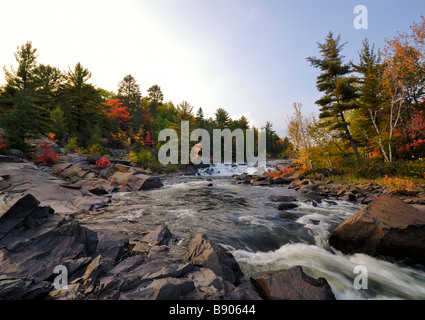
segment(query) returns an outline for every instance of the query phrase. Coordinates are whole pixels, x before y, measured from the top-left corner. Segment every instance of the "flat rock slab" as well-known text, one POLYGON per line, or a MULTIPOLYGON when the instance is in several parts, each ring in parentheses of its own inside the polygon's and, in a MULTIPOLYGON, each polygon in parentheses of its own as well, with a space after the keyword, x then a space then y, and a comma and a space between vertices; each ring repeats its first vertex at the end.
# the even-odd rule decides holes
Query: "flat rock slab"
POLYGON ((315 279, 305 274, 300 266, 299 266, 286 270, 257 273, 251 276, 250 281, 258 291, 263 298, 267 300, 335 300, 335 297, 326 279, 322 278, 315 279))

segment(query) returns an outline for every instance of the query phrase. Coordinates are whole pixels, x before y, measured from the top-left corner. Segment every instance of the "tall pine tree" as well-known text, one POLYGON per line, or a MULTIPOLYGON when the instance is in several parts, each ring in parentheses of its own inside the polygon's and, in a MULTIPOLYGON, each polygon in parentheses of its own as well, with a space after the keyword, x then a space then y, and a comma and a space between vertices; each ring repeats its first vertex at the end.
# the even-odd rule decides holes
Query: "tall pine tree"
POLYGON ((317 43, 321 54, 321 58, 311 57, 307 58, 313 67, 320 69, 322 72, 318 77, 316 82, 318 90, 323 93, 323 97, 315 102, 320 106, 320 117, 322 125, 329 128, 336 136, 349 143, 359 162, 363 164, 363 160, 358 151, 357 144, 352 135, 349 128, 350 126, 347 120, 347 113, 352 110, 357 109, 359 106, 356 100, 357 96, 356 89, 354 85, 356 81, 355 77, 349 75, 352 71, 351 66, 343 62, 344 57, 341 52, 345 44, 341 43, 341 39, 339 35, 335 38, 331 31, 326 38, 324 43, 317 43))

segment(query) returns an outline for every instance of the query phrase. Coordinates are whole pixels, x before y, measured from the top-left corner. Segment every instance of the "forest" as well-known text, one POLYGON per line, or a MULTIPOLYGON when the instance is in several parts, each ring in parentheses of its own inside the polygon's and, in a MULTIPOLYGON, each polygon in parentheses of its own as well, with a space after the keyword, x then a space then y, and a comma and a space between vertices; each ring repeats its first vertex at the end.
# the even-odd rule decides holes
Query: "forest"
POLYGON ((424 179, 425 153, 425 19, 422 15, 420 22, 413 22, 409 31, 399 32, 395 37, 385 39, 385 47, 377 50, 367 38, 359 45, 358 61, 346 61, 343 54, 344 44, 341 36, 330 32, 318 46, 320 56, 305 58, 311 67, 320 71, 317 81, 317 89, 323 96, 316 102, 318 113, 304 114, 302 103, 293 103, 293 111, 286 119, 283 111, 281 121, 287 123, 287 137, 279 137, 269 121, 263 128, 251 128, 247 118, 233 119, 223 107, 218 107, 213 117, 205 117, 202 107, 194 107, 187 100, 176 104, 171 101, 165 101, 160 85, 154 84, 143 94, 137 81, 131 74, 127 75, 118 83, 116 93, 98 87, 90 82, 91 71, 80 63, 63 71, 51 65, 39 64, 37 50, 30 41, 21 45, 15 53, 17 68, 4 68, 5 80, 0 90, 0 153, 7 153, 12 149, 18 149, 31 156, 32 151, 29 139, 44 136, 68 150, 96 156, 110 155, 128 160, 133 164, 157 171, 164 169, 157 159, 157 152, 164 143, 156 140, 160 131, 169 127, 179 133, 181 121, 189 121, 191 130, 202 128, 212 133, 212 129, 246 129, 263 130, 267 135, 267 158, 291 158, 304 171, 346 175, 362 178, 375 178, 387 175, 424 179))
MULTIPOLYGON (((217 108, 213 118, 205 117, 202 107, 195 109, 189 102, 183 101, 176 105, 172 101, 165 102, 163 93, 159 85, 153 85, 147 90, 146 95, 141 94, 140 85, 131 74, 127 75, 118 83, 117 92, 112 92, 98 87, 90 83, 91 72, 80 63, 64 72, 54 66, 37 63, 38 52, 30 41, 17 48, 15 55, 18 68, 4 68, 5 83, 0 90, 0 153, 6 153, 13 149, 21 150, 30 156, 33 152, 28 141, 33 138, 44 136, 68 150, 95 156, 109 155, 125 159, 137 166, 148 168, 154 171, 160 171, 163 166, 157 159, 157 153, 163 143, 156 139, 160 131, 167 128, 175 129, 179 133, 181 121, 189 121, 191 131, 200 128, 206 129, 212 135, 213 129, 242 129, 244 133, 249 129, 265 131, 267 138, 267 151, 269 158, 287 157, 290 144, 288 138, 280 139, 269 121, 263 128, 251 128, 245 115, 238 119, 232 119, 224 108, 217 108)), ((173 170, 171 165, 168 170, 173 170)))

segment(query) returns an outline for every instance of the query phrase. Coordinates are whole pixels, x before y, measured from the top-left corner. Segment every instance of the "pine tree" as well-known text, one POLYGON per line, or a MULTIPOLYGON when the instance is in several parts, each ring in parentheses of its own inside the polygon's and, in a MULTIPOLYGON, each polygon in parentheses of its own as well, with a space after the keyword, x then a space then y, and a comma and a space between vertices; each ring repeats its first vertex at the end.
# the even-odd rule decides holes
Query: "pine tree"
POLYGON ((161 104, 164 98, 163 94, 159 85, 154 85, 148 89, 148 96, 150 104, 151 114, 154 119, 157 117, 158 108, 159 104, 161 104))
POLYGON ((355 154, 359 162, 363 164, 363 160, 358 151, 356 142, 353 137, 349 128, 350 124, 347 120, 347 113, 359 107, 356 100, 357 96, 356 89, 354 85, 357 80, 354 76, 349 76, 352 70, 349 64, 344 64, 341 52, 345 44, 341 43, 340 36, 335 37, 330 31, 324 43, 318 43, 322 58, 311 57, 307 58, 313 67, 320 69, 322 72, 318 77, 316 82, 318 90, 323 93, 323 97, 315 102, 321 107, 319 116, 322 125, 329 128, 336 136, 349 143, 355 154))
POLYGON ((216 111, 215 116, 215 120, 218 128, 222 130, 228 127, 230 122, 230 117, 227 111, 222 108, 218 108, 216 111))
POLYGON ((91 76, 91 72, 80 64, 82 63, 77 63, 74 69, 70 69, 66 74, 66 79, 65 83, 61 88, 58 95, 60 96, 59 102, 63 108, 63 110, 68 121, 67 125, 71 136, 78 136, 83 145, 90 139, 91 128, 98 123, 100 123, 100 112, 97 107, 103 102, 101 96, 101 91, 96 89, 93 85, 87 82, 91 76))
POLYGON ((11 67, 10 71, 4 68, 6 84, 3 89, 0 109, 3 109, 0 120, 1 125, 6 131, 11 148, 15 148, 23 150, 28 150, 29 146, 25 143, 25 138, 30 137, 44 129, 45 122, 47 116, 43 107, 36 103, 36 91, 37 85, 36 78, 37 58, 36 49, 32 47, 32 42, 28 42, 19 47, 15 54, 15 58, 18 63, 17 71, 11 67))
POLYGON ((200 107, 197 112, 196 115, 196 124, 198 128, 204 128, 205 117, 204 116, 203 109, 200 107))
POLYGON ((135 79, 130 73, 124 77, 118 84, 118 97, 124 104, 124 105, 128 107, 131 115, 134 116, 136 112, 137 107, 139 106, 141 97, 140 86, 135 79))

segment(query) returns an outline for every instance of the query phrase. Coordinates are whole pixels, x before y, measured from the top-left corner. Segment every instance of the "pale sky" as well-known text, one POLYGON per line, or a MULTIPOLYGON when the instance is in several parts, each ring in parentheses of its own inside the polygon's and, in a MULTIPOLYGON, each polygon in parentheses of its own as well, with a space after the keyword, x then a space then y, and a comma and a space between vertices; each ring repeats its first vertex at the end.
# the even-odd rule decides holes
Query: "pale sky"
MULTIPOLYGON (((362 41, 366 36, 379 48, 383 47, 385 38, 394 37, 398 31, 407 31, 412 22, 420 20, 420 16, 425 14, 424 0, 300 0, 296 1, 272 0, 124 0, 117 1, 77 0, 16 0, 10 1, 0 0, 0 67, 16 66, 14 54, 19 46, 30 40, 38 51, 38 62, 58 67, 64 71, 80 62, 92 72, 91 84, 116 92, 118 83, 126 74, 132 74, 141 86, 142 95, 146 95, 149 87, 155 84, 160 85, 166 101, 171 101, 176 105, 186 99, 196 110, 201 106, 207 116, 212 116, 217 108, 225 108, 235 120, 244 114, 256 127, 262 127, 268 119, 281 136, 286 136, 287 115, 292 113, 293 102, 303 102, 305 112, 317 112, 318 108, 314 103, 320 96, 315 87, 318 71, 311 68, 305 57, 319 55, 316 42, 322 42, 329 31, 341 35, 344 42, 348 42, 343 53, 349 59, 357 60, 362 41), (353 23, 356 16, 353 12, 356 5, 365 5, 368 9, 368 30, 355 30, 353 23)), ((1 69, 0 82, 4 83, 4 75, 1 69)))

